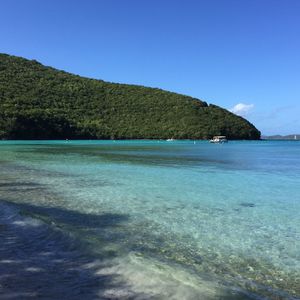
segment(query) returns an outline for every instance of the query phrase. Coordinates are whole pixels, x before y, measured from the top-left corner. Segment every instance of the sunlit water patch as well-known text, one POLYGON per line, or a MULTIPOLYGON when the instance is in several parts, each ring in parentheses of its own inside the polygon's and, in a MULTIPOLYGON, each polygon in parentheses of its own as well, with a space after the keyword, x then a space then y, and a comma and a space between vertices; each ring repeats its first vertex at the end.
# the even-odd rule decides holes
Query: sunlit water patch
MULTIPOLYGON (((62 253, 60 257, 46 260, 24 267, 20 262, 19 275, 27 268, 32 277, 27 276, 26 287, 17 291, 32 298, 31 281, 33 288, 39 270, 45 270, 44 278, 55 276, 50 271, 65 265, 82 276, 78 278, 73 274, 61 272, 62 280, 67 283, 51 293, 68 293, 72 286, 77 286, 77 294, 72 294, 72 299, 86 294, 86 299, 105 298, 174 299, 298 299, 300 295, 300 142, 231 142, 221 145, 213 145, 206 142, 122 141, 92 141, 64 142, 47 142, 2 142, 0 146, 1 157, 0 192, 4 212, 1 216, 4 228, 9 228, 9 234, 2 230, 3 235, 17 238, 20 231, 34 249, 29 248, 24 239, 17 242, 19 252, 8 256, 9 248, 2 248, 5 261, 23 261, 25 253, 30 250, 35 258, 37 252, 62 253), (12 214, 13 218, 8 223, 7 216, 12 214)), ((46 285, 38 290, 41 295, 50 288, 46 285)), ((13 268, 7 271, 7 279, 14 274, 13 268)), ((15 275, 17 282, 22 277, 15 275)))

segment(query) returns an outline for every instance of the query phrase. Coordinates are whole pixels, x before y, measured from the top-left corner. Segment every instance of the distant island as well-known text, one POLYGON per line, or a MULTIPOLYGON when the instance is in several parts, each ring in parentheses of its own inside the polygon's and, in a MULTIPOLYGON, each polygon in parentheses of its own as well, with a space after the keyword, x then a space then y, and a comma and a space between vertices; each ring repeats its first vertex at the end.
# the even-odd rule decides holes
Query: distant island
POLYGON ((165 139, 169 138, 182 139, 209 139, 215 135, 224 135, 231 139, 260 139, 260 132, 248 121, 222 108, 191 97, 154 88, 124 84, 112 83, 94 79, 85 78, 39 64, 39 62, 5 54, 0 54, 0 139, 165 139))
POLYGON ((266 136, 262 136, 262 139, 271 140, 300 140, 300 134, 293 134, 289 135, 278 135, 266 136))

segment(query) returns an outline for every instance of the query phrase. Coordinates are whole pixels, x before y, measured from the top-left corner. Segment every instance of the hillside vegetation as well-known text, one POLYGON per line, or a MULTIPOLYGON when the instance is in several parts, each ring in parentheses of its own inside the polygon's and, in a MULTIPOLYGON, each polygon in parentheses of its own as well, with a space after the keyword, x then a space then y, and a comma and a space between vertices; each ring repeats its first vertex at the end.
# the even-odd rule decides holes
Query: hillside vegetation
POLYGON ((207 103, 194 98, 153 88, 131 85, 111 83, 100 80, 85 78, 52 68, 44 66, 36 61, 0 53, 0 138, 5 139, 102 139, 136 139, 140 138, 157 139, 175 138, 180 139, 207 139, 215 135, 225 135, 231 139, 260 139, 260 133, 251 123, 215 105, 208 105, 207 103))

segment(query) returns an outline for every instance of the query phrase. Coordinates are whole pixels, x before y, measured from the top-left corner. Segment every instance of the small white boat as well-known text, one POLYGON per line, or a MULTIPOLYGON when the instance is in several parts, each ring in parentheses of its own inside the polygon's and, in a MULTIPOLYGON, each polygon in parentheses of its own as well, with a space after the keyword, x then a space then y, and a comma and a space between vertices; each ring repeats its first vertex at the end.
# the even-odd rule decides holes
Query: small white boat
POLYGON ((165 141, 172 142, 170 141, 175 141, 175 139, 171 138, 172 139, 168 139, 165 141))
POLYGON ((208 142, 213 143, 224 143, 228 142, 228 141, 226 137, 227 136, 215 136, 208 142))

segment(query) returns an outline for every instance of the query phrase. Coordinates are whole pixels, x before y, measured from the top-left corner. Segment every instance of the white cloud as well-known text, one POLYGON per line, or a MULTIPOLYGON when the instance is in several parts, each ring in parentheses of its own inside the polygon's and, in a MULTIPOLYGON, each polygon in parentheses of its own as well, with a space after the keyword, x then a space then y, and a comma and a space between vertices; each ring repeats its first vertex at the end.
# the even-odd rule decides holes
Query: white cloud
POLYGON ((239 103, 234 106, 234 107, 230 109, 230 111, 237 115, 241 116, 245 116, 254 108, 254 104, 249 104, 239 103))

